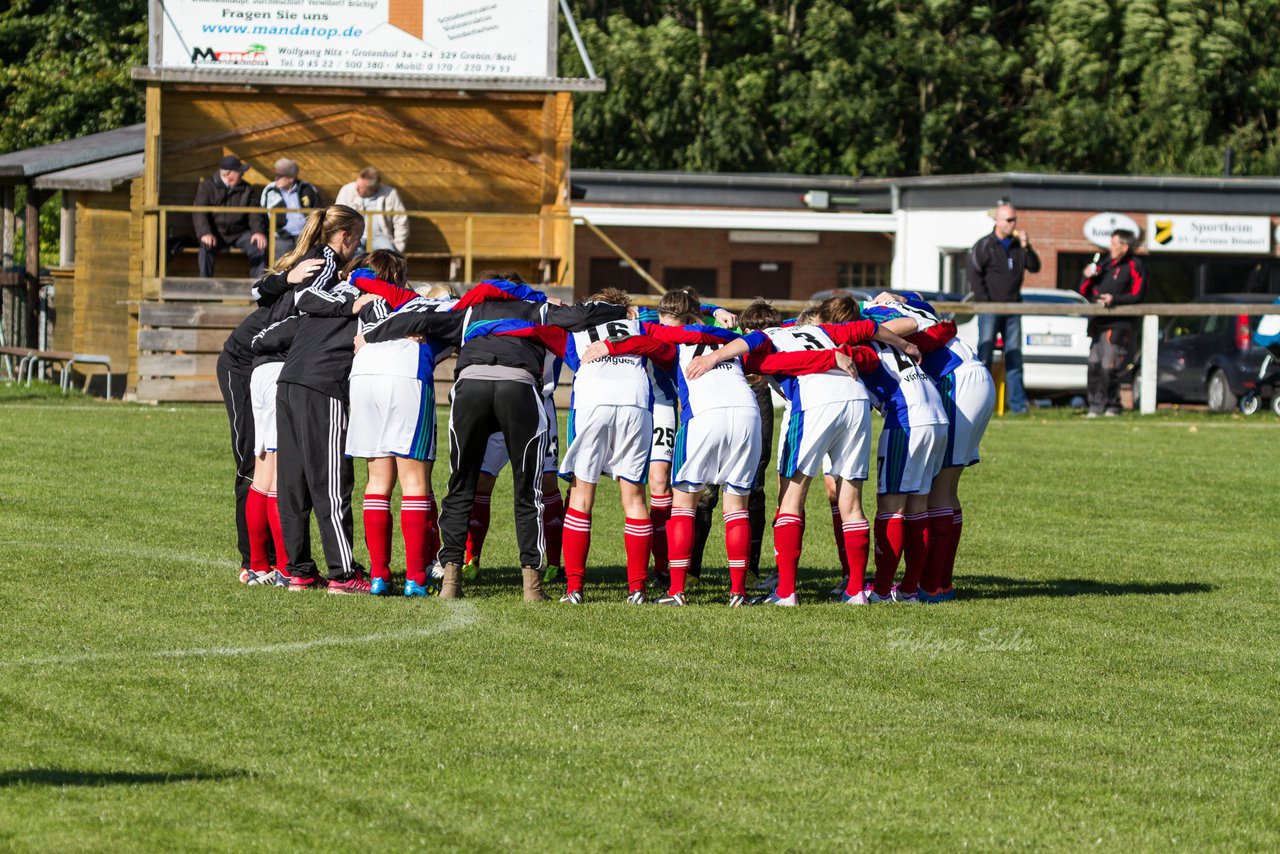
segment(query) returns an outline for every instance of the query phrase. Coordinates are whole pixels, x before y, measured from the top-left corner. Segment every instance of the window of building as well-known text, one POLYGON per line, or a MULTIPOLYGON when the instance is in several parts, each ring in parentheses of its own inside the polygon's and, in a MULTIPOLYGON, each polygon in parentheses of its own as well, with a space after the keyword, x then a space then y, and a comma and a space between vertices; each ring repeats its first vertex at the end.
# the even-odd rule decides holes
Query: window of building
POLYGON ((889 265, 880 263, 845 262, 838 264, 837 287, 851 289, 884 289, 889 287, 889 265))
MULTIPOLYGON (((614 257, 590 258, 589 267, 590 291, 598 291, 608 287, 617 287, 629 293, 644 294, 652 293, 648 283, 624 260, 614 257)), ((636 259, 637 264, 647 272, 650 270, 650 259, 636 259)))

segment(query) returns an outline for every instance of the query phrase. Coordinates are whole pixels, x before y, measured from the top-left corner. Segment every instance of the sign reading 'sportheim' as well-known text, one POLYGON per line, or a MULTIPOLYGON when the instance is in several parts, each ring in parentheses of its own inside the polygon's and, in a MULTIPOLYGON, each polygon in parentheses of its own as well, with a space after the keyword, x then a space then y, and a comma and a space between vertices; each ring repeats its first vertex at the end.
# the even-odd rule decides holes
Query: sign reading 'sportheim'
POLYGON ((337 73, 375 76, 518 77, 548 77, 555 76, 556 0, 274 0, 152 0, 159 12, 151 20, 164 20, 160 40, 152 45, 151 65, 170 68, 238 69, 295 73, 337 73))
POLYGON ((1150 214, 1148 220, 1147 247, 1150 252, 1180 252, 1258 254, 1269 254, 1271 249, 1271 225, 1269 217, 1221 216, 1186 214, 1150 214))

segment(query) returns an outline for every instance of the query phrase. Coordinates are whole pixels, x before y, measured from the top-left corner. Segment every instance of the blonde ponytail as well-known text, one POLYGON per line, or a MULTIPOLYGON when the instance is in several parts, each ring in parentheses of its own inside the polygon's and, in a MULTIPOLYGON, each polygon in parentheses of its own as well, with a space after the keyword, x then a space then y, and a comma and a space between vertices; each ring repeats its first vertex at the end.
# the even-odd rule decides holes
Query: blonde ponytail
POLYGON ((353 233, 357 227, 364 228, 364 215, 346 205, 333 205, 325 209, 314 211, 308 218, 297 240, 295 248, 275 262, 272 272, 287 271, 297 264, 303 257, 320 246, 328 243, 337 232, 342 231, 353 233))

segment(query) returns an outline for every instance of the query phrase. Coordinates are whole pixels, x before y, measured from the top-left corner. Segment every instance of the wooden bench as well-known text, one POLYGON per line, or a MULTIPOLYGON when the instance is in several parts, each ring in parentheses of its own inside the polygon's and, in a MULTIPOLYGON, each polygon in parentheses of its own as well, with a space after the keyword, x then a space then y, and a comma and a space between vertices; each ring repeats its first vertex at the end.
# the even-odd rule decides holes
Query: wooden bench
POLYGON ((17 359, 17 372, 10 372, 17 382, 22 382, 24 371, 26 376, 26 385, 30 386, 36 365, 45 361, 62 363, 63 367, 60 380, 60 387, 64 393, 69 392, 72 367, 77 363, 86 364, 97 364, 106 366, 106 398, 111 399, 111 359, 106 355, 32 349, 21 347, 0 347, 0 355, 17 359))

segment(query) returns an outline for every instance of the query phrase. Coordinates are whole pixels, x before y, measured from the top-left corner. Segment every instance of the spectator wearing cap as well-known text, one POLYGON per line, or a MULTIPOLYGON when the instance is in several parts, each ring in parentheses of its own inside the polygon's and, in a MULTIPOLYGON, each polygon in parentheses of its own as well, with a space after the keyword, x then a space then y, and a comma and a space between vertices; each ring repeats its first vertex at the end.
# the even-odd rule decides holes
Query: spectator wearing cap
MULTIPOLYGON (((336 204, 348 206, 358 211, 404 211, 405 207, 395 188, 382 184, 379 171, 373 167, 366 167, 359 172, 356 180, 343 186, 337 195, 336 204)), ((407 245, 409 230, 408 216, 401 214, 392 216, 374 216, 369 218, 371 226, 366 237, 369 252, 386 248, 403 254, 407 245)))
MULTIPOLYGON (((266 218, 263 214, 239 212, 216 213, 206 212, 193 213, 194 228, 199 242, 199 270, 202 277, 213 277, 216 257, 224 248, 235 247, 244 252, 249 260, 249 278, 261 278, 266 262, 267 230, 266 218)), ((247 167, 236 155, 228 155, 221 160, 215 176, 200 183, 193 204, 197 206, 242 208, 259 206, 259 199, 253 188, 242 179, 247 167)))
POLYGON ((261 195, 260 205, 265 208, 281 207, 292 211, 275 217, 275 259, 293 250, 310 211, 324 207, 320 194, 316 187, 308 182, 299 179, 299 165, 291 159, 281 158, 276 161, 274 168, 274 180, 266 185, 261 195))

